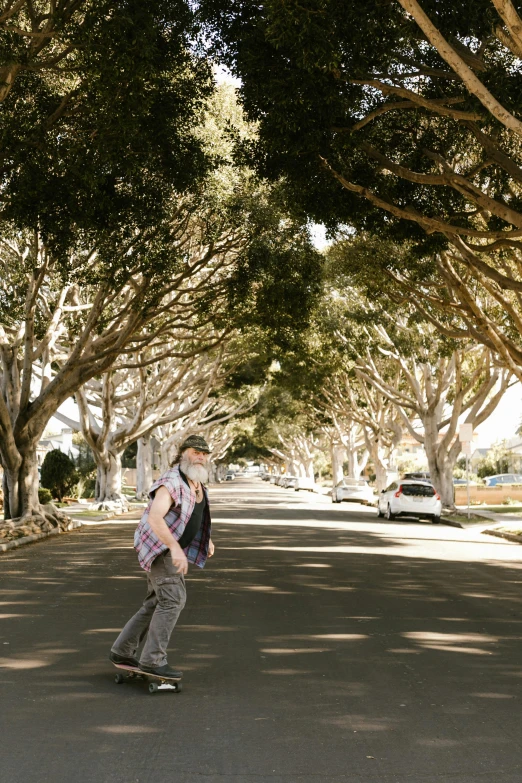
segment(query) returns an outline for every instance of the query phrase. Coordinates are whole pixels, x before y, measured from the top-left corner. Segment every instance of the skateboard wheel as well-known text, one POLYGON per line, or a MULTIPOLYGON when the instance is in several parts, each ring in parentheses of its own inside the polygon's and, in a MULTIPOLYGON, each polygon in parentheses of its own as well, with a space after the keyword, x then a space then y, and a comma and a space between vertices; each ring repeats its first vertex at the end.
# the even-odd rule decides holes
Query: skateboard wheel
POLYGON ((119 673, 115 675, 115 683, 120 684, 122 684, 123 683, 125 679, 123 675, 119 673))
POLYGON ((155 683, 150 683, 149 686, 149 692, 152 694, 156 693, 158 690, 158 685, 155 683))
POLYGON ((182 684, 183 683, 179 682, 175 684, 175 692, 179 693, 180 692, 182 691, 182 684))

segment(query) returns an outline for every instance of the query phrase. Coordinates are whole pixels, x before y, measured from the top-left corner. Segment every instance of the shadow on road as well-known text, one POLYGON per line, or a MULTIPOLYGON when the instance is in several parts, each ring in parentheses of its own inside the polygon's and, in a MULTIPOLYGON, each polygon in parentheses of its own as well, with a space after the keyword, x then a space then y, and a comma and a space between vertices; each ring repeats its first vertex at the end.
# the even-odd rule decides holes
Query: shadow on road
POLYGON ((172 641, 171 663, 185 670, 185 690, 181 695, 160 694, 150 699, 143 684, 116 686, 107 656, 113 639, 143 597, 144 579, 131 548, 133 525, 96 526, 5 555, 1 560, 0 652, 5 780, 148 781, 263 781, 291 783, 329 781, 406 781, 467 783, 495 778, 507 783, 520 779, 520 710, 514 708, 521 682, 521 567, 516 548, 499 541, 481 543, 452 528, 445 540, 439 528, 415 524, 391 525, 352 509, 306 506, 286 509, 246 500, 240 508, 228 500, 215 509, 216 556, 204 571, 190 569, 188 603, 172 641), (31 753, 27 755, 24 735, 31 726, 31 753))

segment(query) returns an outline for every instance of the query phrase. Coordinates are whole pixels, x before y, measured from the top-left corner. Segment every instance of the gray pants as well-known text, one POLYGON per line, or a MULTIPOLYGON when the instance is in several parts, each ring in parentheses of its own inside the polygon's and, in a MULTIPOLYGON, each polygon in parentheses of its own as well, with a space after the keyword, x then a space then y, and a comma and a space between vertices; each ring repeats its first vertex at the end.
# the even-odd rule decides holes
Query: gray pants
POLYGON ((129 620, 112 646, 112 651, 123 656, 134 656, 143 639, 147 636, 140 658, 140 664, 151 667, 158 667, 167 664, 167 649, 172 632, 186 601, 185 577, 177 573, 171 559, 170 551, 168 550, 155 559, 147 576, 147 595, 140 610, 129 620))

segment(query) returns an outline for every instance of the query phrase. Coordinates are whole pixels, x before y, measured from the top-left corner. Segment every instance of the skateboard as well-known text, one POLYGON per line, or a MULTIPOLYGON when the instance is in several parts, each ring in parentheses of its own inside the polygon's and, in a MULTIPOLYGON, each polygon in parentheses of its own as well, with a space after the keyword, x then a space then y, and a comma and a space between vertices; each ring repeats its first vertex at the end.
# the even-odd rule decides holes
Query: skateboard
POLYGON ((182 684, 179 679, 169 678, 163 676, 145 672, 138 668, 123 664, 119 664, 112 662, 115 667, 120 670, 115 676, 115 683, 120 684, 132 679, 149 681, 149 692, 153 694, 159 691, 171 691, 179 693, 182 689, 182 684))

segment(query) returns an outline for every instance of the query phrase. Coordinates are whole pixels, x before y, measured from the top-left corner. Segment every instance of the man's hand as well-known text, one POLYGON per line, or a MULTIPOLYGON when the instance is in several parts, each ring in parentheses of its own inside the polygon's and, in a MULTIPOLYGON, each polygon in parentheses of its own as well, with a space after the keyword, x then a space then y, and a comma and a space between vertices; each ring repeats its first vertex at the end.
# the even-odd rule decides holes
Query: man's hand
POLYGON ((172 563, 176 569, 177 573, 186 575, 188 572, 188 561, 186 556, 183 551, 178 547, 179 551, 171 550, 172 563))
POLYGON ((215 549, 214 545, 212 541, 213 540, 209 540, 208 552, 208 556, 211 557, 214 555, 215 549))

